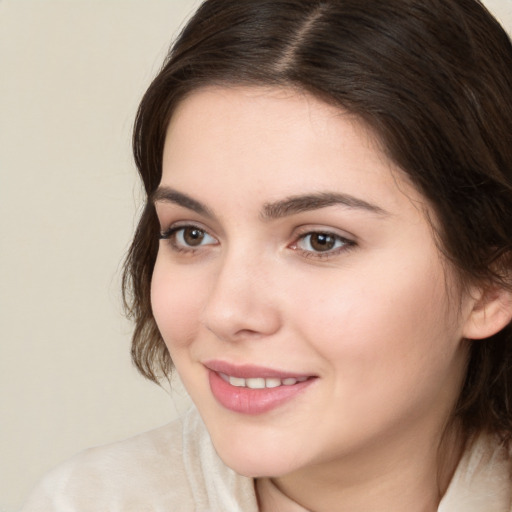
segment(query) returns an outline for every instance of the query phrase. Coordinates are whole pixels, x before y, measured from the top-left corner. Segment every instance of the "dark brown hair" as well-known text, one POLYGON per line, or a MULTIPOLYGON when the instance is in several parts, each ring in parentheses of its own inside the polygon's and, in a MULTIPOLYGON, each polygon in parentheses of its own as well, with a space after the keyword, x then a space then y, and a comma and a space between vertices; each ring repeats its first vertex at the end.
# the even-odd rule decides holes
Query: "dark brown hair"
MULTIPOLYGON (((210 85, 258 85, 296 88, 353 113, 374 130, 388 154, 432 205, 440 226, 437 233, 440 247, 464 283, 475 282, 511 287, 512 250, 512 45, 504 30, 477 0, 208 0, 202 4, 171 49, 160 73, 149 87, 139 107, 133 141, 135 158, 148 198, 126 261, 124 279, 125 301, 135 323, 131 356, 141 373, 155 382, 172 370, 172 362, 155 323, 150 306, 150 284, 158 247, 158 225, 151 197, 161 179, 162 154, 166 129, 177 104, 198 88, 210 85)), ((512 438, 512 334, 510 325, 488 340, 470 341, 467 375, 456 411, 467 429, 487 428, 512 438)))

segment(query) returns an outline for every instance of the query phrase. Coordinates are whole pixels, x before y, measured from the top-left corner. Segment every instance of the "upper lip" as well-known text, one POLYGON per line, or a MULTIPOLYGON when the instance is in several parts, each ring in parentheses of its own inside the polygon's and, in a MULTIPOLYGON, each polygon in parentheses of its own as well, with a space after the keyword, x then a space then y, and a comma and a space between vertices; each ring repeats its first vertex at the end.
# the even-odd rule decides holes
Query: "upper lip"
POLYGON ((236 365, 234 364, 219 360, 210 360, 203 363, 205 367, 215 372, 222 373, 229 376, 241 378, 280 378, 278 379, 294 378, 311 377, 311 374, 300 373, 280 370, 267 367, 249 364, 236 365))

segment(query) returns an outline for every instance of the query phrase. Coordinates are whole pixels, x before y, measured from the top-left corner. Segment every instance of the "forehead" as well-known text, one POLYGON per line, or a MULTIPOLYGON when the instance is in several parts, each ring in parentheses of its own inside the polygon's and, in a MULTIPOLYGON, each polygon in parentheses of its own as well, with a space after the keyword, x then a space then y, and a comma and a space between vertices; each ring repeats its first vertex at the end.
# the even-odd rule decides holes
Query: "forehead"
POLYGON ((235 184, 239 186, 238 195, 242 196, 244 187, 253 192, 264 189, 270 200, 300 193, 332 190, 357 196, 374 203, 384 200, 393 204, 404 193, 417 204, 422 198, 409 183, 403 172, 391 162, 382 149, 374 132, 353 114, 319 100, 311 95, 293 89, 257 87, 209 87, 194 92, 179 104, 168 127, 164 149, 162 184, 180 188, 193 185, 200 194, 206 179, 210 191, 228 194, 229 187, 235 184))
POLYGON ((263 135, 266 140, 282 137, 289 131, 295 140, 305 138, 310 139, 313 133, 320 138, 332 136, 338 138, 340 128, 334 129, 337 119, 350 126, 353 132, 370 146, 377 148, 380 142, 372 130, 355 115, 342 108, 327 103, 304 91, 290 87, 244 86, 207 86, 194 91, 177 104, 167 130, 167 140, 179 138, 177 131, 181 131, 185 128, 192 129, 199 135, 211 135, 214 126, 215 134, 234 126, 239 137, 259 131, 259 136, 263 135), (283 127, 288 129, 282 132, 283 127))

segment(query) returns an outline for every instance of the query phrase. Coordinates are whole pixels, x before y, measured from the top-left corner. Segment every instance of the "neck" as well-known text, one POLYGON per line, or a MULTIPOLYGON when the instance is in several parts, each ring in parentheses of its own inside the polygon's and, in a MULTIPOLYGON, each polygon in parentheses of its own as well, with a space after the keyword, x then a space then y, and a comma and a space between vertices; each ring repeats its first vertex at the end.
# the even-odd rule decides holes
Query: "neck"
POLYGON ((412 436, 409 440, 402 437, 398 443, 382 443, 356 458, 348 456, 343 460, 306 468, 282 477, 257 479, 256 486, 261 512, 293 512, 297 511, 332 512, 388 512, 392 510, 396 512, 435 512, 448 486, 462 454, 464 443, 458 428, 454 426, 435 438, 422 444, 418 443, 418 437, 412 436))

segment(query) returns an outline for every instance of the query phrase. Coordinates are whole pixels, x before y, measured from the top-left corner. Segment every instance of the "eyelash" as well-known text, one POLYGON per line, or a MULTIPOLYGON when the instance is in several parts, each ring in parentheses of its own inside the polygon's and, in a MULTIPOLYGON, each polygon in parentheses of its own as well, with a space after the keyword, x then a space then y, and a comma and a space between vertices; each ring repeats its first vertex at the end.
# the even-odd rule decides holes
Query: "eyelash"
MULTIPOLYGON (((350 250, 356 246, 356 242, 340 235, 326 230, 312 230, 310 229, 298 235, 295 242, 292 243, 289 247, 298 252, 305 258, 326 259, 333 257, 350 250), (303 242, 313 236, 321 237, 321 236, 333 239, 335 244, 339 243, 340 245, 331 249, 324 251, 307 250, 299 247, 299 243, 303 242)), ((309 244, 311 247, 311 239, 309 244)))
MULTIPOLYGON (((293 243, 287 246, 291 249, 300 253, 304 258, 327 259, 336 256, 353 248, 357 245, 355 241, 346 238, 338 234, 325 230, 311 230, 311 229, 299 234, 293 243), (299 244, 314 236, 320 237, 322 236, 333 239, 334 244, 341 244, 336 247, 323 251, 310 250, 299 247, 299 244)), ((185 225, 172 226, 168 229, 160 233, 159 239, 168 241, 172 250, 178 253, 192 255, 205 246, 218 245, 211 243, 199 245, 195 247, 177 243, 176 238, 181 231, 183 236, 186 229, 195 230, 210 238, 215 239, 208 231, 201 227, 193 224, 187 224, 185 225)), ((311 247, 311 238, 309 244, 311 247)))
MULTIPOLYGON (((185 254, 185 253, 192 254, 197 252, 200 247, 204 247, 204 245, 197 246, 197 248, 192 246, 181 245, 176 242, 176 237, 180 231, 183 232, 188 229, 198 231, 211 238, 214 239, 214 237, 208 233, 205 229, 199 226, 192 224, 188 224, 184 225, 172 226, 168 229, 160 233, 159 239, 168 241, 171 248, 174 252, 185 254)), ((206 244, 209 245, 214 245, 212 244, 206 244)))

